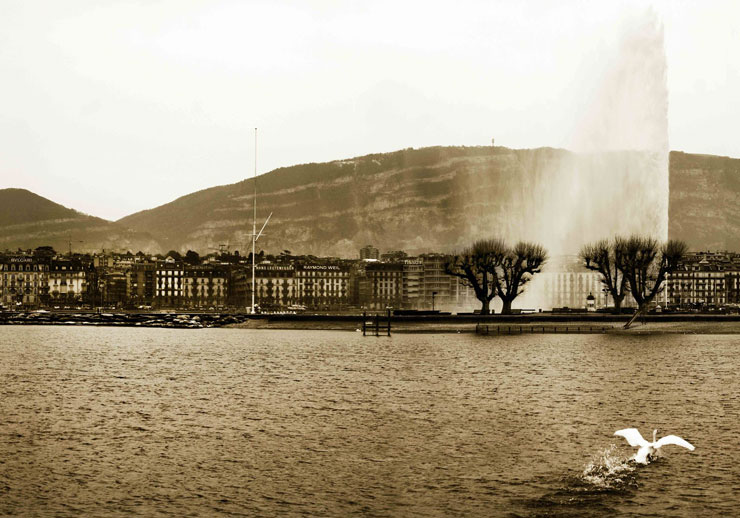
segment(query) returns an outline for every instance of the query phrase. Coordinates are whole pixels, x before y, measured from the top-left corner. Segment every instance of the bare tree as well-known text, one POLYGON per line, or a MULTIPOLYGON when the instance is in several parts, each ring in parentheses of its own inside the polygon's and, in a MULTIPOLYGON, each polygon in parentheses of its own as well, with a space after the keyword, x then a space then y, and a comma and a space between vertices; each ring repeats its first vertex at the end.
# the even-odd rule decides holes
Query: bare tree
POLYGON ((496 284, 497 294, 503 301, 502 314, 510 314, 513 300, 524 291, 524 287, 531 279, 533 275, 540 272, 547 260, 547 251, 540 245, 535 243, 519 242, 516 246, 506 251, 496 269, 496 284))
POLYGON ((584 245, 581 250, 579 255, 586 268, 601 274, 601 281, 612 298, 614 302, 614 312, 618 315, 621 311, 621 305, 623 300, 629 289, 629 284, 626 277, 622 274, 617 265, 615 254, 616 241, 601 240, 596 242, 584 245))
POLYGON ((501 261, 507 250, 502 240, 496 239, 476 241, 473 245, 456 254, 445 263, 445 273, 461 278, 463 284, 472 288, 477 298, 481 303, 481 315, 490 315, 490 302, 496 295, 496 267, 501 261))
POLYGON ((687 251, 687 246, 685 242, 673 240, 661 245, 653 238, 641 236, 632 236, 628 238, 615 238, 615 257, 617 266, 629 283, 632 295, 638 305, 638 309, 624 327, 628 328, 640 313, 644 312, 657 295, 662 290, 666 275, 676 270, 679 263, 687 251))

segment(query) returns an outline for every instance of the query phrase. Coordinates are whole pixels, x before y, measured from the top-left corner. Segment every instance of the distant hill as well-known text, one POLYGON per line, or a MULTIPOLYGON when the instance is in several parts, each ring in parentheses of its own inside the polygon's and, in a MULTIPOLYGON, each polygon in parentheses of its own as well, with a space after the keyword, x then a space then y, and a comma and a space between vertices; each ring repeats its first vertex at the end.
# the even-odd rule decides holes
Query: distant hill
POLYGON ((24 189, 9 188, 0 190, 0 227, 61 219, 78 218, 83 215, 24 189))
MULTIPOLYGON (((546 148, 519 150, 489 146, 485 147, 436 147, 404 150, 324 163, 313 163, 277 169, 258 177, 258 219, 262 222, 271 211, 273 216, 258 247, 275 253, 285 249, 295 253, 355 257, 362 246, 371 243, 383 250, 404 250, 411 253, 454 250, 480 236, 516 237, 535 220, 540 221, 561 210, 577 215, 573 219, 600 221, 606 216, 600 206, 613 192, 602 170, 603 161, 617 161, 622 169, 639 166, 637 154, 623 153, 598 157, 600 166, 593 166, 594 159, 560 149, 546 148), (552 186, 551 173, 573 166, 605 185, 602 192, 586 195, 561 189, 564 199, 555 210, 537 202, 545 186, 552 186)), ((79 213, 22 189, 0 189, 0 248, 31 247, 48 244, 65 251, 70 234, 75 250, 123 249, 157 251, 192 249, 204 253, 223 244, 246 253, 251 245, 253 183, 251 179, 198 191, 161 206, 127 216, 115 223, 79 213)), ((669 237, 686 240, 693 250, 740 249, 740 160, 726 157, 670 152, 669 237)), ((557 234, 556 238, 566 243, 574 236, 557 234)))
POLYGON ((26 249, 49 244, 59 251, 67 251, 71 239, 74 251, 93 251, 103 249, 159 250, 160 246, 148 233, 131 230, 109 221, 84 214, 58 204, 24 189, 9 188, 0 190, 0 250, 21 248, 26 249))
MULTIPOLYGON (((271 211, 273 215, 259 244, 262 249, 273 251, 288 249, 295 253, 355 257, 361 246, 372 242, 383 249, 402 249, 412 252, 448 249, 464 242, 466 236, 481 231, 478 220, 468 219, 469 210, 483 214, 491 221, 517 205, 518 199, 512 193, 520 189, 519 177, 525 173, 528 164, 556 159, 567 152, 557 150, 515 151, 496 147, 435 147, 415 150, 411 149, 325 163, 314 163, 281 168, 258 177, 258 217, 262 222, 271 211), (478 196, 482 189, 499 193, 491 199, 478 196)), ((235 184, 216 187, 196 192, 159 207, 127 216, 117 222, 135 230, 149 230, 166 248, 206 250, 224 243, 243 251, 251 246, 253 178, 235 184)))
POLYGON ((670 178, 669 237, 687 241, 693 250, 729 250, 740 251, 740 159, 709 155, 691 154, 680 152, 670 152, 670 178))
MULTIPOLYGON (((360 247, 371 242, 383 250, 401 249, 413 252, 453 250, 479 235, 513 236, 539 207, 531 202, 533 186, 547 184, 547 175, 556 168, 586 160, 566 150, 547 148, 516 150, 499 147, 435 147, 398 151, 324 163, 314 163, 277 169, 258 178, 258 216, 261 221, 272 211, 273 216, 260 243, 261 249, 354 257, 360 247)), ((670 152, 669 236, 686 240, 692 249, 740 249, 740 159, 670 152)), ((247 250, 251 231, 253 180, 249 180, 196 192, 164 205, 122 218, 118 223, 134 230, 151 232, 165 248, 206 250, 228 243, 232 249, 247 250)), ((599 194, 589 201, 589 210, 597 210, 599 194)), ((564 199, 563 210, 573 210, 573 204, 564 199)))

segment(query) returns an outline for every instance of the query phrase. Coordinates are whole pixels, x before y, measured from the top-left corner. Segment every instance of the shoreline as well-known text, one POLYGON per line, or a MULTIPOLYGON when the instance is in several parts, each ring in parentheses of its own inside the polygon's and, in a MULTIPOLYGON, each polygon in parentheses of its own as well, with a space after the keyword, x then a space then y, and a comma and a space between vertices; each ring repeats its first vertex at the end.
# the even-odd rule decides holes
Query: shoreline
MULTIPOLYGON (((605 333, 621 335, 660 334, 740 334, 740 315, 696 314, 652 314, 640 319, 628 330, 621 328, 631 315, 620 315, 584 313, 566 314, 538 313, 519 315, 399 315, 391 317, 391 333, 445 334, 454 333, 477 333, 486 336, 521 334, 568 334, 605 333)), ((362 332, 362 314, 269 314, 178 312, 123 312, 111 313, 51 311, 47 312, 0 312, 0 325, 59 325, 145 327, 191 329, 210 328, 341 331, 362 332)), ((387 316, 380 314, 378 330, 381 337, 387 333, 387 316)), ((366 315, 368 335, 375 335, 375 315, 366 315)))
MULTIPOLYGON (((490 337, 526 334, 609 334, 622 336, 666 334, 740 334, 740 321, 726 322, 651 322, 634 324, 630 329, 623 329, 623 322, 617 322, 596 327, 593 322, 574 320, 552 325, 533 324, 489 326, 488 332, 479 332, 480 337, 490 337)), ((235 329, 301 330, 361 332, 361 322, 354 325, 344 322, 289 322, 249 321, 238 324, 232 324, 224 327, 235 329)), ((392 322, 391 334, 476 334, 476 325, 472 323, 449 324, 441 323, 400 323, 392 322)), ((386 336, 386 328, 380 325, 379 336, 386 336)), ((368 336, 375 336, 373 328, 368 330, 368 336)))

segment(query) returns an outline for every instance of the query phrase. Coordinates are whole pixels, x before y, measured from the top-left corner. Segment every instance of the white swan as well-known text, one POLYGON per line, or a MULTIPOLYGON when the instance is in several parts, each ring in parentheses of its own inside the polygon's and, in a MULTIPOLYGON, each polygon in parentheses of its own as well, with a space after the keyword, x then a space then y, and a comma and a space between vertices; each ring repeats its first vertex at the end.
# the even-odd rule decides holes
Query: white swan
POLYGON ((678 445, 693 451, 695 447, 680 437, 673 435, 666 436, 656 441, 657 430, 653 430, 653 441, 649 442, 641 436, 640 432, 635 428, 629 428, 616 431, 613 435, 625 437, 631 447, 639 447, 638 451, 633 458, 634 461, 642 464, 647 464, 652 458, 658 449, 669 444, 678 445))

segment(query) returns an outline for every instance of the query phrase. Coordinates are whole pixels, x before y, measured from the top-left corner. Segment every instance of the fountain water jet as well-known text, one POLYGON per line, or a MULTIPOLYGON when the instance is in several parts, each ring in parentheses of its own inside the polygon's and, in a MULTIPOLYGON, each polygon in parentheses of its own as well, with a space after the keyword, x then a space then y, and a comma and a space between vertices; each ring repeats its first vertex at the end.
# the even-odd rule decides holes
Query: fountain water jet
MULTIPOLYGON (((583 244, 616 235, 645 234, 665 242, 668 232, 669 166, 668 126, 667 119, 668 95, 666 79, 667 68, 662 27, 654 11, 649 10, 626 17, 613 55, 602 55, 603 71, 591 94, 587 98, 570 146, 575 152, 537 172, 525 188, 533 198, 529 203, 532 210, 520 237, 538 241, 545 246, 551 255, 577 254, 583 244)), ((552 305, 543 297, 542 279, 535 279, 520 302, 519 307, 547 307, 552 305)))
POLYGON ((668 218, 668 158, 669 154, 667 113, 668 97, 666 78, 667 69, 662 27, 651 10, 625 19, 616 53, 612 56, 604 56, 605 70, 588 102, 572 140, 572 147, 577 153, 554 170, 542 192, 543 242, 553 253, 576 253, 585 242, 618 234, 645 233, 661 240, 667 240, 668 218))

